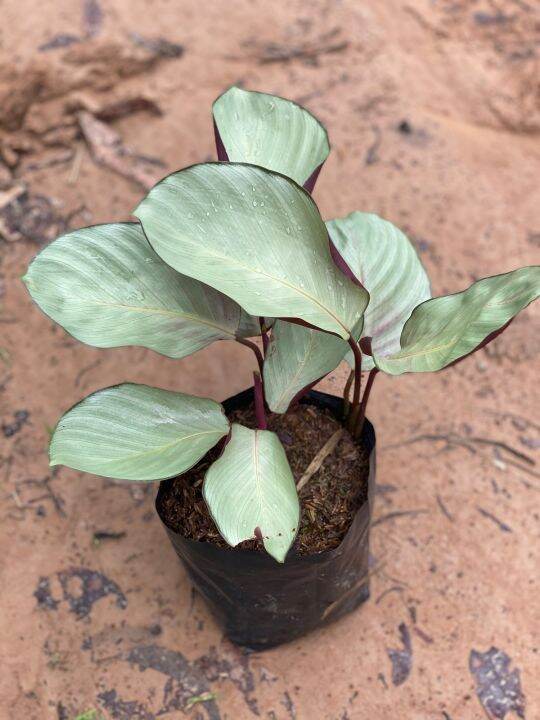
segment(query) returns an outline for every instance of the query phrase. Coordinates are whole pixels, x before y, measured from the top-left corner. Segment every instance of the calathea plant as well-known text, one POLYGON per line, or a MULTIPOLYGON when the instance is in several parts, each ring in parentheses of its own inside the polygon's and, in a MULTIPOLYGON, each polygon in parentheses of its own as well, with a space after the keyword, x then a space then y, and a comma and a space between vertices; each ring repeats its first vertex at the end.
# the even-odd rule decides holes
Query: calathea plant
POLYGON ((69 232, 46 247, 31 264, 24 280, 38 306, 78 340, 97 347, 139 345, 175 359, 184 357, 219 340, 240 342, 256 355, 255 392, 258 430, 229 423, 219 402, 142 385, 124 384, 95 392, 66 413, 57 424, 50 445, 50 464, 137 482, 153 481, 185 473, 221 440, 224 448, 205 476, 204 497, 221 535, 232 546, 257 535, 273 558, 283 563, 299 525, 299 503, 293 477, 278 436, 266 429, 266 412, 285 413, 297 397, 347 358, 353 368, 346 390, 346 427, 354 436, 360 433, 375 374, 436 371, 457 362, 489 341, 540 293, 540 267, 527 267, 480 280, 458 294, 431 298, 429 280, 413 246, 401 231, 376 215, 359 212, 325 223, 309 193, 330 150, 325 129, 306 110, 282 98, 233 88, 216 100, 213 111, 219 161, 199 164, 172 173, 153 188, 134 211, 137 222, 100 225, 69 232), (361 377, 370 371, 362 396, 361 377))

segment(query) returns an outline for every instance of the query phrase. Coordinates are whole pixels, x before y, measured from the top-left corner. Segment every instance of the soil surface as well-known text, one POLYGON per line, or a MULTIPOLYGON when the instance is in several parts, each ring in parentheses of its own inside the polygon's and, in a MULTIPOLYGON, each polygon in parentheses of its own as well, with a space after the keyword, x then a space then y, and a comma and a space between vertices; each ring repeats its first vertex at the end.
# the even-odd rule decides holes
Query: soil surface
MULTIPOLYGON (((540 718, 539 580, 540 404, 540 303, 530 307, 491 345, 445 372, 376 378, 368 413, 377 430, 377 490, 371 539, 371 599, 355 614, 285 647, 246 656, 226 641, 181 567, 152 506, 156 487, 112 482, 63 468, 49 469, 46 451, 50 429, 70 406, 97 389, 127 380, 222 400, 251 385, 254 362, 249 349, 225 341, 177 362, 140 348, 96 349, 75 341, 36 309, 19 279, 40 247, 68 228, 127 219, 153 181, 174 170, 216 156, 210 110, 212 101, 232 83, 283 95, 306 105, 327 125, 333 150, 317 181, 314 197, 325 220, 360 210, 378 213, 409 233, 430 276, 434 294, 462 291, 476 278, 540 262, 540 93, 540 3, 535 0, 317 0, 208 2, 197 0, 3 0, 0 36, 0 718, 71 720, 92 709, 95 720, 258 720, 507 720, 540 718)), ((348 371, 340 367, 318 388, 339 395, 348 371)))
MULTIPOLYGON (((369 454, 361 442, 356 442, 345 430, 335 447, 300 490, 301 519, 294 549, 304 556, 336 548, 345 535, 358 509, 367 499, 367 480, 369 472, 369 454)), ((206 471, 219 454, 219 450, 213 450, 191 470, 168 483, 162 506, 165 522, 170 528, 190 539, 211 542, 223 548, 230 548, 219 534, 202 495, 203 482, 206 471)), ((272 414, 268 420, 268 429, 277 433, 281 440, 296 483, 300 481, 316 455, 334 435, 342 430, 342 426, 330 412, 310 405, 296 405, 286 414, 272 414)), ((236 410, 229 415, 229 420, 256 429, 257 425, 253 406, 240 410, 236 410)), ((237 548, 265 551, 258 539, 242 542, 237 548)))

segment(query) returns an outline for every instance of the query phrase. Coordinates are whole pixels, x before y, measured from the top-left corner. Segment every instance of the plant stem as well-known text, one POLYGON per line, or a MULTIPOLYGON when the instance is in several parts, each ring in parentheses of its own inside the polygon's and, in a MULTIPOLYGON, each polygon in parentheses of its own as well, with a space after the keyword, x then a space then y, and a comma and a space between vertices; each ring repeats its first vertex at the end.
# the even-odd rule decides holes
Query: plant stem
POLYGON ((267 430, 267 424, 264 401, 263 389, 260 372, 253 372, 254 380, 254 400, 258 428, 262 430, 267 430))
POLYGON ((247 339, 243 338, 237 338, 237 342, 244 345, 252 350, 256 356, 261 376, 262 376, 263 370, 264 359, 262 354, 258 346, 253 342, 247 339))
POLYGON ((259 372, 254 372, 254 401, 258 427, 261 429, 267 429, 267 424, 265 412, 265 398, 264 387, 262 379, 263 374, 264 358, 257 344, 244 338, 237 338, 238 342, 250 348, 256 356, 259 368, 259 372))
POLYGON ((350 409, 348 426, 350 431, 353 431, 360 407, 361 377, 362 355, 359 346, 352 337, 349 337, 348 342, 353 352, 355 361, 354 366, 354 386, 352 404, 350 409))
POLYGON ((358 437, 361 435, 365 419, 367 406, 371 390, 376 376, 379 371, 378 368, 373 368, 370 372, 368 378, 362 399, 358 416, 354 430, 354 436, 358 437))
POLYGON ((269 341, 267 330, 264 317, 259 317, 259 322, 260 326, 264 357, 266 357, 268 349, 269 341))
POLYGON ((350 409, 350 391, 354 378, 354 370, 351 371, 344 387, 344 417, 348 416, 350 409))

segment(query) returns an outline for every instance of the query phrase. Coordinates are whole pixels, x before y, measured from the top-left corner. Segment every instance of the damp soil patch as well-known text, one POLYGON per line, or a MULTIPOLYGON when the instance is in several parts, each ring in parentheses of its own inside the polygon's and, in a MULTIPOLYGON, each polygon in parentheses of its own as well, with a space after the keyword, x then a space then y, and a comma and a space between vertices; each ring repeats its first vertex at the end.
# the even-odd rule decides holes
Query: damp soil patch
MULTIPOLYGON (((300 555, 309 555, 333 549, 340 544, 348 530, 358 509, 367 499, 369 464, 369 452, 360 441, 355 441, 348 432, 343 432, 338 442, 300 491, 301 519, 298 535, 294 547, 300 555)), ((202 488, 205 473, 221 452, 219 447, 213 449, 190 471, 167 482, 161 505, 161 514, 167 526, 188 539, 212 543, 220 547, 231 549, 221 537, 203 499, 202 488)), ((278 435, 283 445, 296 483, 300 480, 319 451, 342 426, 328 410, 301 403, 284 415, 272 414, 268 420, 268 427, 278 435)), ((255 409, 251 406, 235 410, 228 414, 229 420, 256 429, 255 409)), ((253 538, 238 545, 239 549, 263 550, 262 543, 253 538)))

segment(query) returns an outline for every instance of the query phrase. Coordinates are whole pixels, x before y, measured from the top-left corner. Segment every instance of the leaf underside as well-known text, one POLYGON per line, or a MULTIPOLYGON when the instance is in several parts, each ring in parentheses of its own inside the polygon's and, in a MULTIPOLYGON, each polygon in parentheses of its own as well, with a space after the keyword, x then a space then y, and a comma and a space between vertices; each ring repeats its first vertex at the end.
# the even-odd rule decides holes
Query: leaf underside
POLYGON ((347 339, 354 325, 361 318, 368 299, 367 292, 356 286, 337 269, 331 258, 326 228, 311 197, 290 179, 256 166, 231 163, 209 163, 193 166, 171 175, 154 187, 135 211, 152 246, 165 262, 184 274, 204 282, 231 297, 253 316, 294 317, 347 339))
POLYGON ((252 335, 258 332, 258 325, 234 301, 203 283, 180 274, 163 262, 150 246, 139 223, 120 223, 94 226, 74 231, 59 238, 41 251, 31 264, 24 280, 32 297, 44 312, 82 342, 97 347, 113 347, 131 345, 146 347, 173 358, 180 358, 193 353, 214 341, 252 335))
POLYGON ((416 308, 405 325, 401 337, 401 350, 390 357, 381 357, 374 353, 375 363, 379 369, 395 376, 407 372, 428 372, 442 369, 477 349, 484 341, 506 325, 520 311, 540 296, 540 266, 532 266, 477 281, 466 290, 456 294, 434 298, 425 302, 416 308))
POLYGON ((74 469, 112 478, 139 481, 148 481, 168 478, 184 472, 192 466, 229 431, 229 425, 220 404, 211 400, 136 384, 122 384, 96 392, 77 404, 62 417, 55 430, 50 445, 50 465, 62 464, 74 469))
POLYGON ((221 457, 209 467, 204 482, 203 493, 211 513, 222 536, 232 546, 254 537, 256 529, 260 531, 265 549, 279 562, 284 562, 288 550, 292 544, 298 531, 300 511, 294 479, 284 450, 277 435, 269 431, 249 429, 234 423, 231 428, 231 437, 221 457))
POLYGON ((215 101, 213 108, 215 125, 229 161, 250 163, 278 172, 291 178, 300 185, 304 185, 324 162, 330 151, 326 130, 313 115, 295 103, 277 96, 232 87, 215 101))

